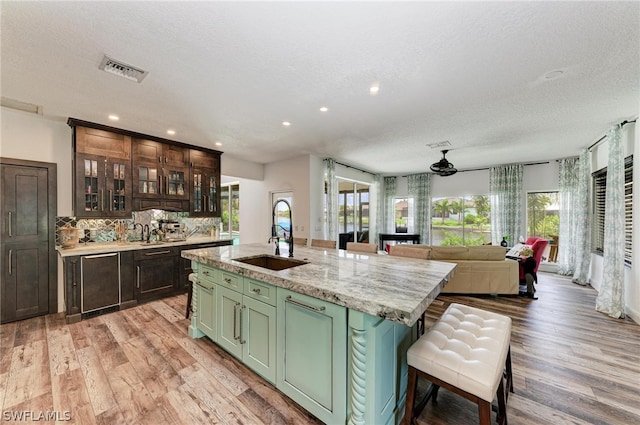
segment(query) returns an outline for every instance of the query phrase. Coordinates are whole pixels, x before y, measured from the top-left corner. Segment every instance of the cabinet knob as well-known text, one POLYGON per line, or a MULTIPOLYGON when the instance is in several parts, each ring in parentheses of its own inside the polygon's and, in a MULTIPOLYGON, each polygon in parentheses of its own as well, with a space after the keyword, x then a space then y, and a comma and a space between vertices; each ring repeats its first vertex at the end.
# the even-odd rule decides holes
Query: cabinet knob
POLYGON ((255 288, 251 290, 257 294, 260 294, 261 291, 260 288, 255 288))
POLYGON ((224 278, 224 282, 228 284, 231 284, 231 279, 229 278, 224 278))

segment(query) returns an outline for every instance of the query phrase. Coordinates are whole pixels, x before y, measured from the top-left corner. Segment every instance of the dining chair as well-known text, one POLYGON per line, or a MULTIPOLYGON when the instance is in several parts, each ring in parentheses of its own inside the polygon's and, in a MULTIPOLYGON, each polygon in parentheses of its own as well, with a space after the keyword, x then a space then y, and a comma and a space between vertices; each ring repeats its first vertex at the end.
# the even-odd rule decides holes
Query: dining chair
POLYGON ((352 242, 348 242, 346 246, 347 251, 355 252, 370 253, 377 254, 378 246, 374 243, 364 243, 352 242))
POLYGON ((311 242, 311 246, 314 247, 330 248, 335 249, 336 247, 336 242, 337 241, 333 240, 312 239, 311 242))
POLYGON ((294 237, 294 245, 306 246, 307 244, 308 239, 306 238, 294 237))

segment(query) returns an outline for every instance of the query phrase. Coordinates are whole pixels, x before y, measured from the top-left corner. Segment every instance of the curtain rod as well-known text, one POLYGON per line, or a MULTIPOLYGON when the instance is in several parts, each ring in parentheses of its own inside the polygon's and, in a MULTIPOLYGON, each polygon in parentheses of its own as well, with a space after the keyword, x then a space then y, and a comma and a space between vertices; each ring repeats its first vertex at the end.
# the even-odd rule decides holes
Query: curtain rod
MULTIPOLYGON (((541 162, 525 163, 521 163, 503 164, 506 165, 521 165, 525 166, 536 165, 547 164, 550 162, 548 161, 543 161, 541 162)), ((483 168, 478 168, 468 169, 458 170, 458 172, 477 171, 485 170, 489 170, 494 167, 481 167, 483 168)), ((438 175, 437 173, 429 172, 425 172, 421 173, 416 173, 400 176, 403 177, 407 177, 413 175, 425 174, 427 173, 429 174, 438 175)))
MULTIPOLYGON (((588 151, 590 151, 607 137, 606 134, 603 136, 587 148, 588 151)), ((631 121, 623 120, 619 125, 622 127, 627 124, 631 123, 635 123, 637 119, 635 119, 631 121)))
MULTIPOLYGON (((377 176, 377 174, 349 165, 339 162, 334 160, 334 163, 345 167, 354 169, 360 171, 364 173, 367 173, 373 176, 377 176)), ((325 158, 324 161, 326 161, 330 158, 325 158)))

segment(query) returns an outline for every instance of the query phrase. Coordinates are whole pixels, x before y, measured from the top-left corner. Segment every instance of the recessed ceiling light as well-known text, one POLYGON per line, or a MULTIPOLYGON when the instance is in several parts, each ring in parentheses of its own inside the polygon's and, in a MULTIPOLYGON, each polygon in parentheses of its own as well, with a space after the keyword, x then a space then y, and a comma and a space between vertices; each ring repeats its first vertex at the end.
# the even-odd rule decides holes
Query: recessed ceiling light
POLYGON ((282 124, 283 126, 287 127, 291 125, 291 123, 287 121, 283 121, 282 124))
POLYGON ((326 107, 321 107, 319 110, 322 112, 327 112, 328 110, 328 108, 326 107))
POLYGON ((108 116, 109 120, 116 121, 120 120, 119 119, 119 116, 112 114, 111 114, 108 116))
POLYGON ((379 88, 379 83, 374 83, 370 88, 370 94, 373 95, 377 95, 379 91, 380 87, 379 88))
POLYGON ((220 142, 215 142, 215 145, 217 146, 221 146, 224 145, 220 142))
POLYGON ((171 135, 175 135, 176 134, 175 130, 171 129, 168 129, 167 132, 167 134, 171 135))

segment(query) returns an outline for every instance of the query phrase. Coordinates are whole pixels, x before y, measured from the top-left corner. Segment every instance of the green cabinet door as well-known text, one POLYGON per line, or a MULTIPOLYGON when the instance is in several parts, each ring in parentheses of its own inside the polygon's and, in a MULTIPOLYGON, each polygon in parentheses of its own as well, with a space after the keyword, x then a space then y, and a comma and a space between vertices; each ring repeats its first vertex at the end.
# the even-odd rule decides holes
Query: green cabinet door
POLYGON ((245 295, 243 299, 241 341, 243 349, 243 355, 242 359, 245 364, 270 382, 275 384, 276 376, 276 311, 275 307, 254 299, 245 295))
POLYGON ((217 343, 228 352, 238 358, 242 359, 241 318, 242 308, 242 294, 238 292, 231 290, 221 285, 217 285, 217 292, 216 296, 217 300, 216 306, 217 314, 217 343))
POLYGON ((346 308, 277 287, 277 353, 278 363, 276 387, 325 423, 346 423, 346 359, 346 308))

